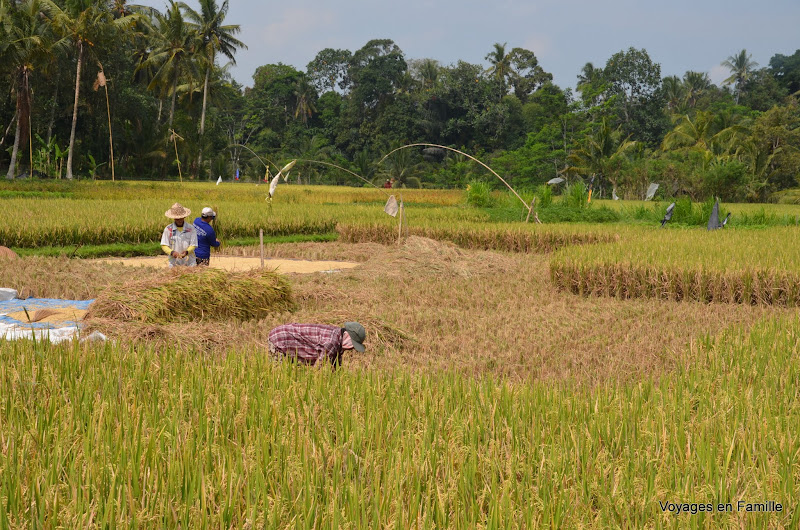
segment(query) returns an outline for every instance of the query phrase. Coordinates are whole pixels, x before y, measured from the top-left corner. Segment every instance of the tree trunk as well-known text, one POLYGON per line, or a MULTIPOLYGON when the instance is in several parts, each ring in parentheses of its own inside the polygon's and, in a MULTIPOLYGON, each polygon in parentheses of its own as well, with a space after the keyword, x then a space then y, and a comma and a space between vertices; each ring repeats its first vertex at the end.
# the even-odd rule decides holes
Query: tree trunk
POLYGON ((11 127, 15 124, 18 112, 19 111, 15 111, 15 113, 12 117, 12 118, 7 127, 3 135, 0 139, 0 146, 2 146, 3 145, 8 134, 11 129, 11 127))
POLYGON ((110 152, 110 161, 112 176, 112 181, 115 181, 114 155, 113 148, 113 142, 112 129, 110 115, 110 105, 107 84, 104 86, 107 103, 108 123, 109 134, 110 152))
POLYGON ((177 72, 173 81, 171 103, 169 116, 168 121, 168 130, 172 130, 176 100, 176 94, 178 78, 177 72))
POLYGON ((163 99, 161 98, 159 98, 159 102, 157 118, 157 123, 159 123, 160 125, 162 112, 163 104, 163 99))
MULTIPOLYGON (((176 93, 178 77, 177 78, 177 71, 175 77, 173 81, 172 92, 171 104, 170 109, 168 120, 168 126, 167 131, 171 134, 167 136, 166 145, 168 145, 170 140, 170 136, 175 133, 172 129, 176 99, 176 93)), ((165 178, 167 169, 167 161, 166 156, 162 165, 162 179, 165 178)))
POLYGON ((15 138, 12 151, 10 163, 6 178, 10 180, 15 178, 15 170, 16 160, 18 152, 19 143, 19 139, 21 132, 21 121, 19 118, 19 113, 17 113, 17 118, 18 116, 16 127, 15 138))
MULTIPOLYGON (((56 83, 52 106, 51 107, 50 120, 49 118, 47 137, 47 143, 49 146, 52 136, 52 132, 54 125, 55 116, 55 112, 57 105, 57 101, 59 85, 60 84, 56 83)), ((49 152, 48 155, 49 158, 49 152)))
POLYGON ((203 147, 204 125, 206 114, 207 99, 209 78, 211 69, 211 67, 209 67, 206 72, 204 85, 202 109, 201 113, 199 147, 196 172, 196 176, 199 176, 200 169, 202 165, 203 153, 203 147))
POLYGON ((75 136, 78 112, 79 93, 80 81, 80 75, 82 66, 83 54, 83 49, 82 42, 78 41, 78 55, 76 75, 75 96, 73 110, 73 115, 69 145, 66 175, 66 179, 73 179, 72 165, 74 152, 75 136))

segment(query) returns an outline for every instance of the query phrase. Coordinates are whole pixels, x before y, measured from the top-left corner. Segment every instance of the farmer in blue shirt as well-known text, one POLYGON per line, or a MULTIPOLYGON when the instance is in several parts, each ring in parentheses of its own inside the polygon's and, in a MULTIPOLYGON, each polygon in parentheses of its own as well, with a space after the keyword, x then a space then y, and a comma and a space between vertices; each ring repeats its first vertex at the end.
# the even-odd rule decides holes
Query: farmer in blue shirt
POLYGON ((216 217, 216 213, 209 207, 202 208, 201 218, 196 218, 193 223, 197 230, 197 238, 198 244, 195 253, 197 264, 199 266, 210 266, 210 247, 220 247, 220 242, 216 236, 214 229, 210 224, 216 217))

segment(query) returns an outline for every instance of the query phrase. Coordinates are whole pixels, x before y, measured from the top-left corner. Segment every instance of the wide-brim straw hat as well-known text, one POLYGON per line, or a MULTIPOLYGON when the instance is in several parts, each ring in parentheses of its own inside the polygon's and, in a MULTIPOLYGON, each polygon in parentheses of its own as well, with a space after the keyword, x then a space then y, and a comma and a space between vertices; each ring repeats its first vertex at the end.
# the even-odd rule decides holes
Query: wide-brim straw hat
POLYGON ((191 213, 191 210, 180 205, 182 204, 175 202, 170 209, 165 212, 165 217, 172 219, 180 219, 188 217, 191 213))

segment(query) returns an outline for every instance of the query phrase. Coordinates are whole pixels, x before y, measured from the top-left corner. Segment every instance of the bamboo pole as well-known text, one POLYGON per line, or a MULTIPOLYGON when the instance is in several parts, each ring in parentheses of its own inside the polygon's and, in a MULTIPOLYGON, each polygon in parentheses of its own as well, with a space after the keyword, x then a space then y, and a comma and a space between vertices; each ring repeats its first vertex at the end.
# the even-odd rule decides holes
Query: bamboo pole
POLYGON ((398 216, 399 220, 398 231, 398 244, 399 246, 401 242, 403 222, 404 211, 404 207, 402 198, 402 194, 400 197, 400 205, 399 207, 400 211, 398 216))
POLYGON ((32 136, 32 128, 31 119, 32 109, 29 109, 28 123, 29 133, 29 146, 30 168, 30 172, 29 179, 33 179, 33 173, 34 169, 33 166, 33 159, 32 136))
POLYGON ((263 233, 263 229, 260 229, 259 231, 260 247, 260 251, 261 269, 265 268, 264 267, 264 248, 263 233))
POLYGON ((534 197, 531 202, 530 206, 528 208, 528 213, 525 222, 528 223, 535 203, 536 197, 534 197))
POLYGON ((110 114, 110 107, 107 83, 102 86, 104 86, 107 104, 108 124, 109 130, 110 152, 111 159, 110 161, 111 165, 112 177, 112 181, 115 181, 114 155, 113 148, 113 141, 111 125, 110 114))
POLYGON ((404 226, 404 230, 406 238, 408 238, 409 234, 409 225, 405 216, 405 211, 403 206, 402 213, 403 220, 404 226))
POLYGON ((174 130, 175 129, 171 129, 174 146, 176 157, 177 166, 178 166, 180 182, 182 183, 182 176, 180 160, 178 155, 177 144, 177 139, 180 138, 174 130))
MULTIPOLYGON (((219 218, 219 210, 217 205, 212 205, 212 209, 214 210, 215 214, 213 221, 213 226, 217 239, 222 242, 221 238, 221 234, 218 228, 219 218)), ((220 253, 222 249, 221 245, 218 247, 213 247, 213 253, 220 253)))
POLYGON ((382 164, 384 160, 392 154, 402 149, 419 146, 430 146, 452 151, 467 157, 479 164, 489 171, 508 187, 508 188, 523 204, 527 209, 528 205, 512 187, 503 178, 487 165, 476 158, 468 154, 453 148, 438 144, 424 143, 413 143, 396 148, 385 155, 378 163, 378 165, 382 164))

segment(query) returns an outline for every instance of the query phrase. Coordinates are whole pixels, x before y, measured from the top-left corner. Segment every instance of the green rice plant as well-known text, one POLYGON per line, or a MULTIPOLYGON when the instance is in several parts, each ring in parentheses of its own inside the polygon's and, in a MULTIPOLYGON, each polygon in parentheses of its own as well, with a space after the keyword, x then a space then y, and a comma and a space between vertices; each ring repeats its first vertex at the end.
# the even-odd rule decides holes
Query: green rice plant
POLYGON ((588 203, 588 190, 585 184, 580 181, 576 181, 567 185, 564 191, 562 199, 562 203, 572 208, 581 209, 586 207, 588 203))
POLYGON ((489 185, 482 181, 474 180, 467 184, 465 195, 466 204, 473 207, 484 208, 492 206, 495 202, 491 194, 491 189, 489 185))
POLYGON ((539 210, 539 217, 542 222, 547 224, 568 222, 573 223, 615 223, 620 221, 621 217, 618 212, 603 205, 599 206, 587 206, 579 208, 565 205, 562 201, 562 203, 555 203, 548 208, 539 210))
POLYGON ((653 216, 653 212, 644 205, 637 205, 632 211, 631 215, 634 219, 639 220, 652 220, 653 216))
MULTIPOLYGON (((695 219, 696 215, 695 215, 692 201, 687 197, 680 197, 674 201, 676 206, 674 211, 672 221, 676 223, 693 224, 697 224, 695 219)), ((665 209, 661 212, 663 217, 665 209)))
POLYGON ((537 187, 535 191, 535 195, 537 199, 537 207, 543 209, 550 207, 552 205, 553 201, 552 187, 545 184, 542 184, 537 187))

